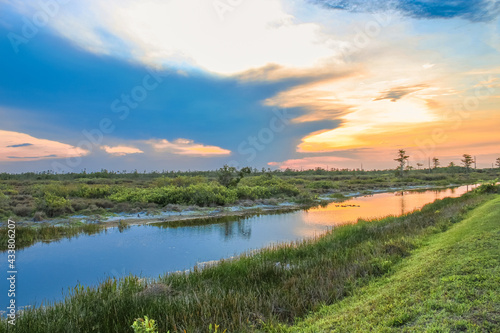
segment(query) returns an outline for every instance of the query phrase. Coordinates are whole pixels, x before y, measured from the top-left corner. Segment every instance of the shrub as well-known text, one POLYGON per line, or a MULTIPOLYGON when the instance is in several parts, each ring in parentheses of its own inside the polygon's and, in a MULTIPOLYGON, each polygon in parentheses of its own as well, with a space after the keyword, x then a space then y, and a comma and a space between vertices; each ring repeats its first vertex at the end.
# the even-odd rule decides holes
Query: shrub
POLYGON ((71 202, 67 199, 63 197, 57 196, 49 192, 47 192, 42 198, 38 200, 37 205, 37 209, 46 212, 47 216, 52 217, 63 214, 68 213, 73 211, 71 206, 71 202))
POLYGON ((13 213, 18 216, 21 217, 25 217, 30 216, 34 209, 34 207, 32 206, 22 204, 18 204, 17 206, 13 208, 13 213))
POLYGON ((100 199, 109 196, 112 192, 111 187, 107 185, 101 186, 90 186, 86 184, 84 184, 79 186, 76 190, 71 192, 71 195, 74 196, 84 198, 100 199))
POLYGON ((316 189, 330 189, 339 187, 337 186, 333 183, 335 182, 322 180, 323 181, 316 181, 312 182, 307 185, 307 188, 316 189))
POLYGON ((46 217, 45 213, 40 211, 36 211, 38 212, 35 212, 33 219, 34 222, 38 222, 43 221, 46 217))
POLYGON ((83 199, 77 198, 79 199, 71 199, 70 203, 74 211, 80 211, 86 209, 88 206, 89 205, 87 201, 83 199))
POLYGON ((158 333, 157 326, 155 320, 147 318, 149 317, 144 315, 144 319, 140 318, 136 319, 131 327, 134 329, 134 333, 158 333))

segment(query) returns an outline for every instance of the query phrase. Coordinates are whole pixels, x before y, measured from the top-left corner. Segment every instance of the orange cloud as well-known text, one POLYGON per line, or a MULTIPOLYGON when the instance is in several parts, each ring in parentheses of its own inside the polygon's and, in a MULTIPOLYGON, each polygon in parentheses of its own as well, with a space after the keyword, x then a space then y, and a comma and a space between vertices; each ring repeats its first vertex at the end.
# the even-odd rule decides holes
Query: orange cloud
POLYGON ((90 151, 67 144, 50 140, 36 138, 27 134, 10 131, 0 130, 0 161, 33 161, 47 159, 58 159, 82 156, 87 155, 90 151))
POLYGON ((101 149, 114 156, 123 156, 131 154, 145 153, 143 151, 139 149, 134 147, 122 146, 117 146, 113 147, 107 146, 102 146, 101 149))
POLYGON ((267 165, 273 166, 277 166, 281 169, 293 169, 297 170, 302 169, 314 169, 318 167, 325 168, 341 168, 345 167, 344 162, 350 162, 347 164, 352 164, 353 160, 349 158, 330 156, 318 156, 314 157, 307 157, 300 159, 292 159, 281 162, 271 162, 267 165))
POLYGON ((165 152, 169 152, 173 154, 193 156, 200 156, 204 157, 217 156, 230 155, 232 151, 215 146, 209 146, 197 143, 192 140, 180 138, 171 142, 165 139, 159 140, 150 140, 145 143, 151 144, 156 151, 165 152))

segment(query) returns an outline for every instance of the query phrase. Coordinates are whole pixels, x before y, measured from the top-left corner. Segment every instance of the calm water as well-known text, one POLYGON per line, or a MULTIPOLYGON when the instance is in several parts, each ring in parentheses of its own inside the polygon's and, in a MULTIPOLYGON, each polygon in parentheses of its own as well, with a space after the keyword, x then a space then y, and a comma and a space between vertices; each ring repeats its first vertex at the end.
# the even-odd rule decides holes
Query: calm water
MULTIPOLYGON (((355 198, 340 204, 332 203, 325 207, 276 215, 264 215, 235 219, 214 224, 171 228, 159 225, 134 226, 121 232, 116 228, 109 229, 105 232, 89 236, 85 235, 50 243, 39 243, 17 252, 17 261, 18 277, 16 289, 16 302, 18 306, 32 304, 40 305, 44 300, 52 301, 62 299, 68 288, 73 287, 80 283, 84 285, 94 285, 108 277, 120 277, 131 274, 147 277, 157 277, 166 272, 190 269, 197 263, 231 257, 249 250, 261 248, 275 243, 291 241, 320 234, 334 226, 355 222, 359 218, 365 219, 405 213, 415 210, 436 199, 459 196, 471 189, 470 185, 453 189, 441 190, 429 190, 421 192, 400 192, 376 194, 372 196, 355 198), (341 207, 345 205, 351 205, 360 207, 341 207)), ((8 287, 5 276, 0 286, 2 288, 0 310, 4 310, 8 303, 7 294, 8 287)), ((0 253, 1 266, 7 268, 7 253, 0 253)), ((4 276, 6 269, 2 269, 4 276)))

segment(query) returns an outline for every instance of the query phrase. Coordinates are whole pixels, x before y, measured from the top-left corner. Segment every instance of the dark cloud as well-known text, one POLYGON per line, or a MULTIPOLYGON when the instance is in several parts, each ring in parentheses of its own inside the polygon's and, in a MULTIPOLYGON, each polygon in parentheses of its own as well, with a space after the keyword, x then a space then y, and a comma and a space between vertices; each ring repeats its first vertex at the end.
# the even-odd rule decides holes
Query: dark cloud
POLYGON ((344 0, 308 0, 313 3, 319 4, 332 9, 345 10, 353 12, 375 12, 391 10, 395 10, 406 16, 421 19, 462 18, 474 22, 483 22, 492 20, 499 16, 500 12, 500 0, 447 0, 443 1, 437 0, 344 0))
POLYGON ((392 100, 390 101, 395 102, 400 99, 407 95, 420 90, 427 88, 427 85, 414 85, 416 86, 398 87, 392 88, 381 93, 383 95, 373 100, 376 101, 387 99, 392 100))
POLYGON ((28 143, 22 143, 24 144, 12 145, 6 147, 9 148, 17 148, 22 147, 31 146, 34 144, 28 143))

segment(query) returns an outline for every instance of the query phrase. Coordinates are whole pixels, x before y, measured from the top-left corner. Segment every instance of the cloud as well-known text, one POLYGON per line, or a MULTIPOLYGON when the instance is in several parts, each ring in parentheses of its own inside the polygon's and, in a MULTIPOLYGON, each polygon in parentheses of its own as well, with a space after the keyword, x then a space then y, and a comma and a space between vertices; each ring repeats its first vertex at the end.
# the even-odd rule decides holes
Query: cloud
POLYGON ((500 13, 500 1, 496 0, 352 0, 348 1, 342 0, 309 0, 309 2, 321 5, 327 8, 357 12, 373 12, 393 10, 400 12, 403 15, 419 19, 462 18, 474 22, 481 22, 490 21, 498 17, 500 13))
POLYGON ((417 91, 424 89, 428 87, 427 85, 421 84, 422 85, 408 86, 410 87, 405 86, 392 88, 383 92, 381 96, 375 99, 375 101, 377 101, 387 99, 393 101, 391 102, 395 102, 405 96, 417 91))
POLYGON ((307 157, 299 159, 291 159, 281 162, 271 162, 267 164, 271 166, 276 166, 282 169, 293 169, 297 170, 302 169, 313 169, 318 167, 325 168, 334 168, 341 167, 342 163, 346 162, 350 162, 354 161, 350 158, 331 156, 317 156, 313 157, 307 157))
POLYGON ((30 161, 46 159, 64 158, 77 157, 86 155, 90 152, 86 150, 66 144, 60 142, 36 138, 27 134, 17 132, 0 130, 0 153, 0 161, 10 161, 14 160, 19 161, 30 161))
POLYGON ((161 152, 168 152, 174 154, 192 156, 210 157, 215 156, 219 156, 230 155, 232 151, 215 146, 210 146, 196 143, 192 140, 180 138, 171 142, 165 139, 160 140, 156 139, 146 141, 146 143, 150 144, 156 151, 161 152))
POLYGON ((139 149, 134 147, 124 146, 117 146, 113 147, 109 146, 103 146, 100 148, 109 154, 115 156, 123 156, 131 154, 145 153, 143 151, 139 149))
POLYGON ((55 20, 50 21, 51 26, 58 33, 82 48, 93 53, 111 55, 141 62, 153 66, 175 67, 179 69, 195 68, 226 75, 238 73, 254 68, 258 68, 272 64, 278 64, 290 67, 310 67, 321 59, 332 55, 332 51, 327 44, 321 30, 321 26, 315 23, 300 23, 291 15, 287 13, 281 0, 259 0, 245 1, 238 5, 231 6, 232 10, 226 13, 222 19, 214 6, 215 1, 197 0, 144 0, 139 2, 130 0, 110 0, 105 2, 96 0, 74 0, 64 6, 55 20))

